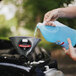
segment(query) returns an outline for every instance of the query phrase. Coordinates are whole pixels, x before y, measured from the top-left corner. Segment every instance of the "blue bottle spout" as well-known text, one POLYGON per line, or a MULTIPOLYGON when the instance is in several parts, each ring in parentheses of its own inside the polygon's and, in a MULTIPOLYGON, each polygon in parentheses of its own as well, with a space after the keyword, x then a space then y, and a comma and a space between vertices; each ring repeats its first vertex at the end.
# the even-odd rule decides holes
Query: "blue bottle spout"
POLYGON ((37 25, 37 29, 38 27, 40 29, 43 25, 43 23, 38 23, 37 25))

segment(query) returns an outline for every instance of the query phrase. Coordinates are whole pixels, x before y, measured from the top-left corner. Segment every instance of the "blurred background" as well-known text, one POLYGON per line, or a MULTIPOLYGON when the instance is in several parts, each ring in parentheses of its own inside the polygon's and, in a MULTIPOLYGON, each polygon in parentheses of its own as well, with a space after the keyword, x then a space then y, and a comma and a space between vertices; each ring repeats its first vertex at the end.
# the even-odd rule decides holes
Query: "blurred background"
MULTIPOLYGON (((60 7, 75 6, 76 6, 76 0, 1 0, 0 3, 0 39, 3 39, 8 40, 10 36, 32 36, 33 38, 34 34, 34 31, 37 23, 39 22, 43 22, 43 18, 46 12, 49 12, 47 11, 52 10, 60 7)), ((72 60, 72 59, 65 55, 61 47, 51 43, 47 42, 43 37, 41 33, 39 33, 40 31, 38 30, 37 34, 36 32, 36 37, 40 38, 43 40, 39 43, 39 47, 43 47, 45 50, 50 52, 51 57, 57 60, 58 61, 58 65, 61 71, 62 70, 65 74, 67 76, 76 76, 76 71, 75 73, 76 67, 76 62, 72 60)), ((57 20, 72 28, 76 29, 76 19, 69 19, 65 18, 61 18, 57 20)))

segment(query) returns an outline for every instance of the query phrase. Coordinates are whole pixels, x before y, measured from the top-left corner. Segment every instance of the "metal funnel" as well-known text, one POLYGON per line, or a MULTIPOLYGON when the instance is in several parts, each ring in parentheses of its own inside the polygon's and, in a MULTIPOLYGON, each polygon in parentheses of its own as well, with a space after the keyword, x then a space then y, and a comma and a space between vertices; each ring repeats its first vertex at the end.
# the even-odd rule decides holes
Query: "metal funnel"
POLYGON ((42 40, 34 37, 27 37, 21 36, 17 36, 15 37, 11 37, 9 38, 11 41, 13 45, 20 55, 24 55, 27 56, 34 48, 38 43, 39 42, 42 40))

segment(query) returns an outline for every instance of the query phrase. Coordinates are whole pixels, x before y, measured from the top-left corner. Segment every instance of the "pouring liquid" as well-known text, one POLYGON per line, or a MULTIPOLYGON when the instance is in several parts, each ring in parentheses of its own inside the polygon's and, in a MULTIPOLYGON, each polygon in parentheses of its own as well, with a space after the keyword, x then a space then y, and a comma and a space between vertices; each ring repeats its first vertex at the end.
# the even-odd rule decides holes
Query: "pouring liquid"
POLYGON ((36 37, 36 33, 38 28, 36 26, 34 33, 34 37, 36 37))

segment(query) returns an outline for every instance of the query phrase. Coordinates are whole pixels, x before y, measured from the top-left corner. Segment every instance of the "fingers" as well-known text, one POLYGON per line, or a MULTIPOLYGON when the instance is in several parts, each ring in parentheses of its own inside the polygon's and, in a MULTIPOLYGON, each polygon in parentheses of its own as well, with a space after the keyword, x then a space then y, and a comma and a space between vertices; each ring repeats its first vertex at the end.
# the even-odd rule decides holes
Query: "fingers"
POLYGON ((69 55, 69 50, 66 50, 64 47, 63 49, 66 55, 69 55))
POLYGON ((47 22, 56 20, 54 17, 54 16, 53 12, 50 12, 46 13, 44 17, 44 21, 48 21, 47 22))
POLYGON ((44 17, 44 22, 46 22, 45 25, 54 26, 56 26, 52 21, 56 20, 58 18, 58 14, 57 10, 53 10, 48 12, 47 12, 44 17))
POLYGON ((47 21, 48 17, 49 19, 50 13, 51 12, 47 12, 44 17, 44 21, 47 21))
POLYGON ((68 39, 67 39, 69 44, 71 44, 71 41, 69 37, 68 39))
POLYGON ((56 9, 51 11, 50 11, 46 13, 44 17, 44 21, 49 21, 47 22, 51 21, 55 21, 58 17, 58 9, 56 9))
POLYGON ((48 21, 53 21, 55 19, 52 19, 54 15, 52 14, 50 14, 47 18, 46 22, 47 21, 50 22, 48 21))
POLYGON ((45 25, 53 26, 57 26, 51 21, 47 22, 45 22, 45 25))
POLYGON ((74 58, 76 58, 75 48, 73 47, 71 42, 70 38, 68 38, 69 48, 70 57, 73 59, 74 58))
POLYGON ((69 48, 67 51, 64 47, 63 49, 66 55, 70 55, 70 51, 72 47, 71 41, 70 38, 67 39, 68 41, 69 46, 68 44, 69 48))
POLYGON ((70 38, 67 39, 69 44, 69 49, 67 50, 64 48, 63 47, 64 52, 68 55, 74 60, 76 61, 76 50, 72 45, 70 38))
POLYGON ((72 45, 70 38, 66 39, 68 40, 69 46, 69 56, 73 59, 75 56, 76 58, 75 50, 73 46, 72 45))
POLYGON ((69 44, 69 48, 70 52, 74 49, 71 42, 70 38, 67 39, 69 44))

